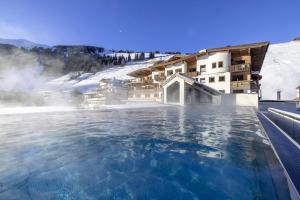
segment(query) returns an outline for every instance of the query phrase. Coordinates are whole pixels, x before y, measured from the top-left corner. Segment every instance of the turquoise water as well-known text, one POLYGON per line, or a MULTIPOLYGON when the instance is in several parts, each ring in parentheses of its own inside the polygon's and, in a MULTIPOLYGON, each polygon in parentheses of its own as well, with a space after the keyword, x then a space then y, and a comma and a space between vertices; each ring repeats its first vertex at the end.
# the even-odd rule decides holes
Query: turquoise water
POLYGON ((261 132, 254 110, 246 108, 220 110, 215 108, 164 107, 159 108, 95 111, 14 115, 0 115, 0 199, 102 199, 235 199, 239 200, 254 199, 288 199, 288 192, 282 172, 269 147, 260 136, 261 132))

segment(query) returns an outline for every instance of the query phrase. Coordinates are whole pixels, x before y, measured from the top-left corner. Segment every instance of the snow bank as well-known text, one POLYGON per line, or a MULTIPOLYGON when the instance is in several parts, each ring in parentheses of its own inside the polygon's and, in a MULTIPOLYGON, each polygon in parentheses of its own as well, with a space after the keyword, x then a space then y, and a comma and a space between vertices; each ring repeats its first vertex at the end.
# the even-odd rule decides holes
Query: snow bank
POLYGON ((267 53, 262 67, 261 74, 263 77, 261 81, 262 99, 275 100, 277 97, 276 91, 281 90, 281 95, 283 100, 290 100, 296 98, 296 88, 300 83, 300 41, 294 41, 290 42, 270 45, 267 53))
POLYGON ((17 114, 21 114, 38 113, 57 112, 66 112, 75 111, 78 109, 74 107, 55 106, 45 106, 43 107, 19 107, 1 108, 0 106, 0 115, 17 114))

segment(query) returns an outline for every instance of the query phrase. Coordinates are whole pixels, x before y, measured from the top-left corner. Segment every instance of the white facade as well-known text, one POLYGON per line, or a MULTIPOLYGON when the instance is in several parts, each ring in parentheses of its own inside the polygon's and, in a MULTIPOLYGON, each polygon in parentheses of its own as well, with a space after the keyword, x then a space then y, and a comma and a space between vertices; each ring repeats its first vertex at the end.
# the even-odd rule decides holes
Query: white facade
POLYGON ((175 63, 177 64, 167 66, 165 69, 165 76, 167 77, 171 76, 171 75, 179 72, 180 73, 186 73, 187 71, 187 66, 186 62, 181 62, 179 63, 175 63))
POLYGON ((230 75, 229 68, 231 64, 231 56, 229 52, 217 52, 215 53, 211 53, 207 55, 199 57, 197 61, 197 71, 201 73, 201 75, 199 75, 197 79, 198 81, 207 85, 215 89, 225 93, 228 94, 230 93, 230 75))
POLYGON ((230 92, 230 79, 231 77, 230 72, 225 72, 221 73, 217 73, 202 75, 198 76, 197 82, 198 81, 207 85, 217 90, 226 94, 229 94, 230 92), (214 80, 211 80, 212 79, 214 80))

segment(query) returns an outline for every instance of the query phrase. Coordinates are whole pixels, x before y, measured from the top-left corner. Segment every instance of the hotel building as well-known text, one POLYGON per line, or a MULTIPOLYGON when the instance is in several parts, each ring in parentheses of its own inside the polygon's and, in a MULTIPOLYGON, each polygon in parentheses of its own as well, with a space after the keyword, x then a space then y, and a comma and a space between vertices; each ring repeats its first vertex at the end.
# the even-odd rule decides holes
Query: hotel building
MULTIPOLYGON (((129 75, 136 78, 128 84, 129 88, 129 100, 146 100, 168 102, 167 97, 173 93, 168 93, 166 86, 175 76, 179 79, 185 79, 185 83, 189 85, 193 84, 193 88, 205 87, 205 90, 210 92, 215 95, 245 93, 249 94, 254 93, 259 95, 260 91, 260 87, 259 80, 262 78, 259 74, 269 43, 267 42, 257 43, 233 46, 228 46, 220 48, 213 48, 201 51, 197 53, 189 55, 174 55, 171 59, 157 63, 150 67, 132 72, 129 75)), ((180 97, 176 97, 174 102, 180 102, 180 104, 185 104, 189 102, 191 89, 186 85, 182 85, 182 90, 176 96, 181 96, 185 90, 184 95, 189 95, 184 97, 185 101, 179 101, 180 97)), ((168 88, 176 92, 176 89, 168 88)), ((180 86, 176 87, 179 91, 180 86)), ((177 80, 178 84, 181 81, 177 80)))

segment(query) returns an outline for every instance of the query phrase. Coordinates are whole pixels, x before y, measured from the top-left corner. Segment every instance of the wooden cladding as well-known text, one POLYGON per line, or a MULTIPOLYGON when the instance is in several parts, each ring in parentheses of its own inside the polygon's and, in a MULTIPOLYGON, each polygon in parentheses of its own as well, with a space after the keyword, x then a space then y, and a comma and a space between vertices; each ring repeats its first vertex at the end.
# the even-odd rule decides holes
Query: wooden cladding
POLYGON ((234 88, 250 88, 250 81, 248 80, 245 80, 241 81, 231 81, 231 86, 232 90, 234 88))

